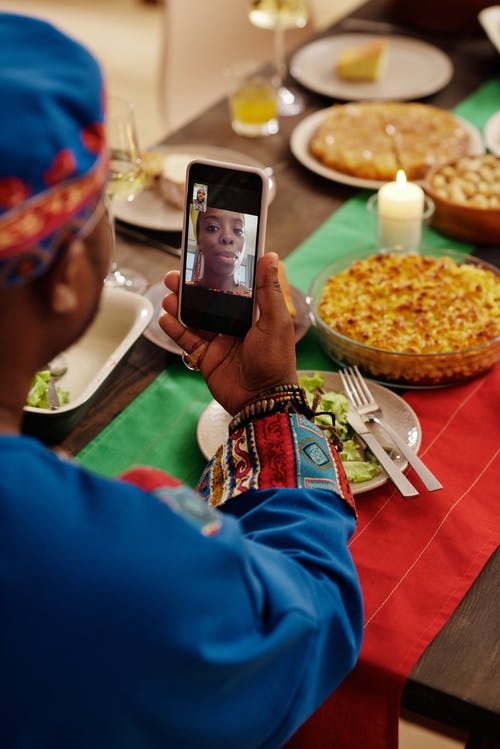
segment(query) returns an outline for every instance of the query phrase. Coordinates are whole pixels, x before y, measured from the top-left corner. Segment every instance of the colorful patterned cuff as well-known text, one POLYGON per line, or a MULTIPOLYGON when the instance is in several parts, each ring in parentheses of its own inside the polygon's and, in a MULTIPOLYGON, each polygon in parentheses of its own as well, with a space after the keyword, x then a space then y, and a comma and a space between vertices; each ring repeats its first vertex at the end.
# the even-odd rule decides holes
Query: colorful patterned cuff
POLYGON ((198 492, 214 506, 222 505, 229 499, 253 489, 288 488, 324 489, 336 493, 354 509, 354 500, 338 452, 322 430, 301 414, 275 413, 248 423, 232 433, 224 444, 220 446, 205 470, 198 485, 198 492))

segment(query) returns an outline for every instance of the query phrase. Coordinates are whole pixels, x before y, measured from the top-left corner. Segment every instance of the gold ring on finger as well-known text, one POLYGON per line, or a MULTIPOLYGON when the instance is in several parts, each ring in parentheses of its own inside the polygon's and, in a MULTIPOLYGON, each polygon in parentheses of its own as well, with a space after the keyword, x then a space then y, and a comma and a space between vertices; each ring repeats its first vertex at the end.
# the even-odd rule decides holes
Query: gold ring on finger
POLYGON ((183 352, 182 356, 182 360, 187 369, 191 371, 199 371, 201 362, 202 359, 208 346, 208 342, 202 342, 196 346, 194 350, 189 354, 187 352, 183 352))

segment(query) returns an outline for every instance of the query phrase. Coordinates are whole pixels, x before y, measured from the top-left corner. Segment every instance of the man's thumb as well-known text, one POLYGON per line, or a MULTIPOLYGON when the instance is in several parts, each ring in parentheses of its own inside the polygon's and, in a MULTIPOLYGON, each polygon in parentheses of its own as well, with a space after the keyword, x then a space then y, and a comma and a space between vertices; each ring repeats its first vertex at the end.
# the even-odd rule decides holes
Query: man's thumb
POLYGON ((280 286, 278 272, 278 266, 279 258, 276 252, 269 252, 259 259, 257 267, 256 287, 257 293, 257 303, 259 307, 260 315, 261 320, 266 317, 272 320, 281 317, 286 309, 285 301, 280 286))

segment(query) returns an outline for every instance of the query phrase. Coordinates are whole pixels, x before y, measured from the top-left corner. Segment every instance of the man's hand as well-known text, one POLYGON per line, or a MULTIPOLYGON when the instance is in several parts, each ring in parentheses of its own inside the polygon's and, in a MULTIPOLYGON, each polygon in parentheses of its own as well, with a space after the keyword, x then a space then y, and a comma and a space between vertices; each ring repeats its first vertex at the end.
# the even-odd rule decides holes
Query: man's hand
POLYGON ((163 330, 188 353, 192 355, 191 360, 201 372, 214 398, 231 414, 238 412, 245 403, 262 391, 277 385, 298 382, 296 369, 294 328, 292 319, 287 309, 278 280, 278 256, 274 253, 268 253, 258 260, 256 275, 256 300, 261 315, 243 339, 188 329, 177 319, 179 276, 179 271, 170 271, 165 278, 165 285, 173 292, 163 300, 163 306, 167 314, 160 318, 159 323, 163 330))

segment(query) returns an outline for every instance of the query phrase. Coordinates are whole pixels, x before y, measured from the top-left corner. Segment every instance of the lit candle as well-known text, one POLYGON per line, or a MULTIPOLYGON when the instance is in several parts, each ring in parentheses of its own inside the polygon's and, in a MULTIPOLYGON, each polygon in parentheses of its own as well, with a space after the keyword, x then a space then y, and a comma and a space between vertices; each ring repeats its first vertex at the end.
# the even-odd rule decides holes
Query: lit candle
POLYGON ((423 189, 419 185, 407 181, 404 171, 400 170, 397 174, 395 182, 390 182, 383 185, 378 192, 379 245, 382 249, 406 251, 417 251, 420 244, 425 197, 423 189))

